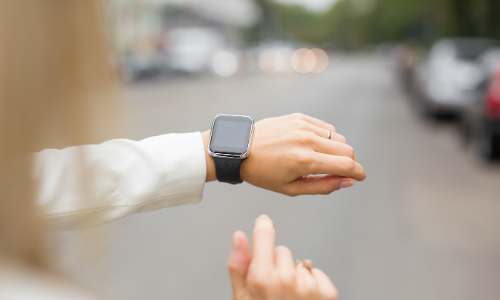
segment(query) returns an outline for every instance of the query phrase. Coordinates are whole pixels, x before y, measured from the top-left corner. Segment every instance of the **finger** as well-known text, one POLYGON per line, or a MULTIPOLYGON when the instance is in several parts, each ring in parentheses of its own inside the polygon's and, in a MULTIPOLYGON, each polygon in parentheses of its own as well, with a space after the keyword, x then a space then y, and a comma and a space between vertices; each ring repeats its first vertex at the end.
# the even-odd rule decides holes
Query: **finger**
POLYGON ((274 248, 275 262, 275 266, 278 271, 283 273, 284 274, 291 274, 294 270, 295 266, 294 265, 292 253, 287 247, 283 246, 278 246, 274 248))
POLYGON ((347 142, 346 141, 345 137, 335 132, 330 129, 325 128, 316 126, 317 125, 309 124, 308 128, 316 135, 322 138, 327 139, 328 139, 328 130, 331 130, 330 139, 331 140, 340 142, 345 144, 347 142))
POLYGON ((233 242, 232 240, 233 247, 227 262, 234 294, 236 295, 240 293, 245 289, 245 280, 248 268, 251 260, 249 243, 247 237, 244 233, 240 231, 236 231, 233 236, 233 242))
POLYGON ((319 290, 318 288, 318 284, 308 269, 302 266, 297 266, 296 269, 296 276, 297 288, 300 294, 305 297, 316 295, 319 290))
POLYGON ((340 142, 334 141, 318 137, 314 137, 312 147, 316 152, 333 155, 343 156, 348 157, 356 161, 355 157, 354 150, 351 146, 340 142))
POLYGON ((312 156, 309 165, 309 174, 305 174, 303 175, 316 174, 326 174, 347 177, 349 177, 359 181, 363 181, 366 177, 366 173, 363 167, 352 159, 348 157, 342 156, 331 155, 315 152, 312 156))
POLYGON ((337 133, 333 133, 332 131, 330 140, 336 141, 346 144, 347 142, 346 143, 346 138, 344 136, 337 133))
POLYGON ((272 221, 267 215, 262 215, 256 219, 255 226, 253 233, 253 256, 252 263, 258 266, 260 270, 266 271, 267 270, 271 270, 272 266, 274 266, 274 254, 275 232, 272 221))
POLYGON ((316 126, 321 128, 328 129, 335 133, 336 132, 336 128, 334 126, 316 118, 305 115, 303 115, 304 120, 316 126))
POLYGON ((338 292, 336 288, 331 281, 327 275, 322 271, 319 269, 315 268, 311 270, 313 277, 316 281, 320 292, 326 299, 330 300, 334 300, 338 299, 338 292))
POLYGON ((327 195, 342 188, 352 187, 355 183, 354 179, 350 178, 329 175, 325 176, 316 176, 312 175, 302 177, 292 183, 290 183, 288 188, 289 194, 294 196, 301 195, 327 195))

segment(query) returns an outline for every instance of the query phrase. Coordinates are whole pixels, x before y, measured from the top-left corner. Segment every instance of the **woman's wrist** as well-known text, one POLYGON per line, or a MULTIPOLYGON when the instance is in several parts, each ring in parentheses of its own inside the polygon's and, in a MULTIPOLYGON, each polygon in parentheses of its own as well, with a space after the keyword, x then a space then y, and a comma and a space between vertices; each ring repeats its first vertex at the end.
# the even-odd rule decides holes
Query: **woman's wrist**
POLYGON ((208 150, 208 146, 210 138, 210 130, 201 133, 203 141, 206 160, 206 171, 207 169, 206 176, 206 182, 214 181, 218 180, 217 179, 215 168, 215 165, 212 157, 209 155, 208 150))
MULTIPOLYGON (((251 154, 241 163, 240 178, 252 185, 291 196, 310 194, 329 194, 336 190, 354 185, 354 180, 363 181, 367 176, 363 168, 356 160, 353 148, 346 143, 346 139, 341 135, 337 134, 333 126, 322 121, 302 114, 294 114, 286 116, 261 120, 255 124, 251 154), (317 176, 313 174, 326 174, 329 176, 317 176)), ((206 182, 217 180, 214 160, 208 153, 208 146, 210 138, 210 130, 202 133, 207 168, 206 182)))

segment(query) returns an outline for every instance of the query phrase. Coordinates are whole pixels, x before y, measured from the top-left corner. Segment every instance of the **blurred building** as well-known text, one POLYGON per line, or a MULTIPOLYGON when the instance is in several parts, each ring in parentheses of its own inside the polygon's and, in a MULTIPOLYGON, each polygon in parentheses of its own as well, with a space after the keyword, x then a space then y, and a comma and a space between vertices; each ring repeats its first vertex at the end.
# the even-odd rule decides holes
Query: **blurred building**
POLYGON ((207 68, 209 62, 216 53, 224 50, 238 48, 245 44, 243 32, 258 22, 260 15, 259 8, 250 0, 222 0, 214 1, 192 0, 111 0, 109 4, 113 33, 124 76, 130 79, 157 73, 166 70, 173 69, 177 71, 197 72, 207 68))

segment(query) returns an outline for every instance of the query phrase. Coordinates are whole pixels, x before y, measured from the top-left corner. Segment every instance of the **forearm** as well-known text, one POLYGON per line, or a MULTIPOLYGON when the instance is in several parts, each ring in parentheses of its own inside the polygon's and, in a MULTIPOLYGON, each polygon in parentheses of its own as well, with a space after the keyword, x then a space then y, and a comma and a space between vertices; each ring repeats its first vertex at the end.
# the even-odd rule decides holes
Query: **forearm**
POLYGON ((206 162, 203 143, 200 133, 189 133, 187 134, 171 134, 148 138, 142 141, 114 140, 98 145, 92 145, 73 147, 61 150, 52 149, 43 151, 35 155, 34 178, 38 181, 37 202, 42 218, 46 220, 52 229, 63 230, 94 226, 110 222, 134 213, 155 210, 171 206, 197 203, 201 201, 206 177, 205 168, 206 162))

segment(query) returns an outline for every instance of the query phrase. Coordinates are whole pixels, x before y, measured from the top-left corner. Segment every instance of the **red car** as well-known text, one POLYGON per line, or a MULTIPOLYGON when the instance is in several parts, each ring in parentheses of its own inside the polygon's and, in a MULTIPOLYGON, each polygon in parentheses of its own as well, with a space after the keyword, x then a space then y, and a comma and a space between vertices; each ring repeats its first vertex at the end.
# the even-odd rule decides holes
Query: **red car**
POLYGON ((479 156, 487 160, 492 160, 496 158, 500 158, 500 65, 499 65, 491 80, 485 84, 485 98, 479 99, 477 103, 472 103, 467 109, 464 117, 464 121, 466 132, 479 156))
POLYGON ((496 72, 491 82, 487 96, 486 105, 486 113, 489 120, 492 124, 495 132, 500 135, 500 126, 499 128, 500 122, 500 66, 496 72))

